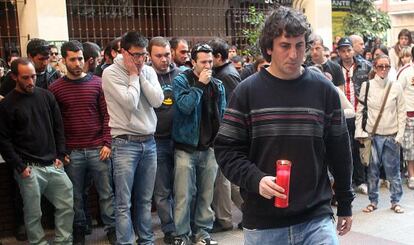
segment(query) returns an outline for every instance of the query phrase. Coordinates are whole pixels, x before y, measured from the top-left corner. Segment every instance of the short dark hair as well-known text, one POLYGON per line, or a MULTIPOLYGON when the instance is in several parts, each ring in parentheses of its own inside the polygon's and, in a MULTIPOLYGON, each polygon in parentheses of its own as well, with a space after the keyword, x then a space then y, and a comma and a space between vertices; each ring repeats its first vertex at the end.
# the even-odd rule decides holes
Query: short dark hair
POLYGON ((50 47, 48 42, 43 39, 34 38, 30 40, 27 45, 27 55, 33 57, 37 55, 37 54, 46 55, 44 56, 50 55, 50 47))
POLYGON ((223 61, 227 60, 228 58, 229 51, 229 47, 228 43, 224 40, 220 38, 216 38, 208 42, 208 43, 211 47, 213 50, 213 56, 216 57, 220 54, 223 61))
POLYGON ((157 37, 153 37, 149 42, 148 47, 148 51, 151 55, 152 48, 153 46, 164 47, 170 46, 170 44, 168 40, 164 37, 158 36, 157 37))
POLYGON ((259 43, 262 54, 265 59, 269 62, 271 61, 271 56, 267 52, 268 49, 273 50, 273 40, 278 37, 284 35, 287 37, 296 37, 304 34, 305 38, 306 46, 309 47, 310 43, 311 27, 304 14, 298 11, 287 7, 281 6, 271 12, 269 16, 267 17, 259 37, 259 43))
POLYGON ((113 50, 117 52, 121 51, 119 50, 120 48, 121 37, 118 37, 116 38, 109 43, 109 45, 111 48, 113 50))
POLYGON ((243 58, 241 56, 237 55, 236 55, 232 57, 231 60, 231 61, 236 63, 241 62, 243 65, 243 58))
POLYGON ((99 46, 95 43, 91 42, 84 42, 82 45, 83 49, 83 53, 84 59, 85 61, 91 58, 95 59, 96 58, 100 56, 100 50, 101 50, 99 46))
POLYGON ((197 54, 201 52, 208 53, 213 53, 213 49, 206 43, 198 43, 194 45, 194 46, 191 50, 191 59, 195 61, 197 60, 197 54))
POLYGON ((83 49, 82 45, 79 41, 75 40, 71 40, 73 41, 69 41, 62 44, 61 49, 61 54, 63 58, 66 58, 67 56, 67 52, 70 51, 74 52, 83 51, 83 49))
POLYGON ((121 39, 121 48, 125 49, 123 50, 128 50, 132 47, 134 46, 135 47, 146 48, 148 44, 148 39, 138 32, 134 31, 132 31, 124 34, 121 39))
POLYGON ((176 49, 177 49, 179 43, 182 42, 188 45, 188 43, 185 39, 176 37, 173 37, 170 41, 170 47, 175 50, 176 49))
POLYGON ((20 54, 18 50, 17 49, 13 49, 11 50, 7 50, 5 53, 7 63, 8 62, 10 62, 11 58, 14 57, 20 57, 20 54))
POLYGON ((58 49, 56 45, 52 44, 49 45, 50 49, 54 48, 57 49, 58 49))
POLYGON ((25 65, 32 64, 32 63, 29 59, 25 58, 18 58, 14 60, 11 64, 11 73, 15 75, 16 76, 18 76, 18 66, 21 65, 25 65))

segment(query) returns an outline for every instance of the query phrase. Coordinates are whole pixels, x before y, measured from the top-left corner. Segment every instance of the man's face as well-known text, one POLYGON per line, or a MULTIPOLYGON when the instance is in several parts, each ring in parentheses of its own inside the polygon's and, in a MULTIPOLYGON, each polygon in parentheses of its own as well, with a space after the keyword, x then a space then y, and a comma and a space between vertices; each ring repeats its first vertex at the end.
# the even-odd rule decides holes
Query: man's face
POLYGON ((213 57, 212 53, 200 52, 198 53, 197 54, 197 60, 192 60, 193 68, 196 75, 199 76, 201 72, 205 69, 211 70, 213 65, 213 57))
POLYGON ((127 51, 130 56, 132 56, 133 61, 139 71, 141 70, 145 62, 148 55, 146 48, 135 46, 131 46, 127 51))
POLYGON ((164 73, 168 71, 169 66, 171 63, 171 50, 169 45, 168 45, 164 47, 160 46, 152 46, 151 51, 150 57, 152 62, 153 67, 158 71, 164 73))
POLYGON ((311 54, 312 61, 315 63, 320 64, 323 62, 324 48, 321 44, 321 42, 319 41, 315 41, 312 46, 310 50, 311 54))
POLYGON ((188 45, 184 42, 179 42, 179 43, 176 49, 174 50, 173 51, 173 58, 175 63, 179 66, 184 65, 188 58, 189 48, 188 50, 188 45))
POLYGON ((241 73, 243 66, 242 67, 242 62, 232 62, 233 65, 239 73, 241 73))
POLYGON ((306 47, 304 34, 296 37, 286 37, 284 32, 284 34, 275 38, 273 41, 273 45, 272 49, 267 50, 268 55, 271 55, 271 68, 276 74, 279 78, 286 79, 295 79, 300 75, 301 65, 303 61, 305 53, 305 47, 306 47))
POLYGON ((50 56, 49 61, 52 62, 56 62, 54 63, 58 62, 59 58, 59 53, 57 49, 58 48, 51 48, 50 51, 50 56))
POLYGON ((228 58, 230 59, 235 56, 237 55, 237 53, 236 49, 232 48, 230 48, 228 52, 228 58))
POLYGON ((37 54, 34 56, 30 56, 30 58, 34 64, 35 69, 37 73, 41 73, 45 71, 49 63, 49 55, 43 54, 37 54))
POLYGON ((35 87, 36 81, 36 72, 34 67, 32 64, 24 65, 20 64, 18 67, 18 74, 16 77, 13 73, 13 79, 17 80, 16 81, 16 89, 20 92, 24 93, 29 94, 33 93, 35 87))
POLYGON ((353 61, 354 51, 352 47, 350 46, 346 46, 339 48, 338 54, 342 61, 346 63, 352 63, 353 61))
POLYGON ((67 51, 67 55, 64 59, 64 62, 66 66, 67 70, 67 72, 71 74, 74 77, 79 77, 82 75, 84 64, 83 52, 80 50, 76 52, 72 51, 67 51))
POLYGON ((359 37, 355 39, 352 44, 353 44, 353 48, 355 53, 361 55, 363 55, 365 47, 364 43, 362 38, 359 37))

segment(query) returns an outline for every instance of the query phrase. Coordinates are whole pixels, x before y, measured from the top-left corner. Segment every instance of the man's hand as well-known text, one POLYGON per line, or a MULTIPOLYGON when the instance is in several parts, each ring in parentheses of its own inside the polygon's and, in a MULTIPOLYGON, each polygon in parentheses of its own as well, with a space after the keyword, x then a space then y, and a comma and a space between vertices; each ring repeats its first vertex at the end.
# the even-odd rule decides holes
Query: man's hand
POLYGON ((206 85, 210 82, 212 74, 212 70, 207 69, 203 69, 199 76, 199 81, 204 84, 206 85))
POLYGON ((66 154, 64 158, 64 162, 63 162, 65 166, 69 165, 71 160, 70 161, 70 156, 66 154))
POLYGON ((265 176, 260 180, 259 187, 259 191, 260 195, 268 199, 270 199, 275 196, 279 198, 285 199, 288 197, 284 194, 283 194, 285 190, 281 187, 276 184, 275 181, 276 178, 272 176, 265 176))
POLYGON ((54 161, 54 165, 56 169, 64 167, 63 166, 63 164, 61 160, 57 159, 54 161))
POLYGON ((105 160, 109 158, 111 153, 111 149, 109 147, 105 146, 103 146, 100 151, 100 159, 101 161, 105 160))
POLYGON ((30 167, 26 167, 22 173, 21 172, 21 177, 24 178, 26 178, 30 176, 31 174, 31 168, 30 167))
MULTIPOLYGON (((141 71, 139 70, 138 70, 137 66, 134 61, 134 59, 128 52, 123 49, 122 48, 122 52, 121 50, 123 57, 124 65, 127 70, 130 76, 131 75, 139 75, 141 71)), ((141 67, 142 69, 142 66, 141 67)))
POLYGON ((352 216, 347 216, 345 217, 338 217, 337 227, 338 235, 342 236, 346 234, 351 230, 352 222, 352 216))

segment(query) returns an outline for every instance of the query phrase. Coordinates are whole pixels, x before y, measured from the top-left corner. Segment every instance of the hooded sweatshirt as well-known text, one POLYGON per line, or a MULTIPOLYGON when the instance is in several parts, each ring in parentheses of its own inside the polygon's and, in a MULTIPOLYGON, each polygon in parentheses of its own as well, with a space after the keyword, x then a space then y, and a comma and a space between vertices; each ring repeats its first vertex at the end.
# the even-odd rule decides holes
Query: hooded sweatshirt
POLYGON ((164 94, 164 99, 161 106, 155 110, 158 120, 156 130, 155 137, 159 139, 166 139, 171 137, 172 128, 173 112, 173 105, 174 103, 172 87, 172 81, 176 76, 182 72, 182 70, 178 68, 172 63, 168 72, 164 73, 157 73, 158 79, 164 94))
POLYGON ((105 97, 110 118, 109 122, 112 137, 123 135, 152 135, 155 131, 157 123, 157 118, 154 109, 160 106, 164 98, 163 92, 157 78, 155 70, 151 66, 144 65, 140 75, 130 75, 124 65, 123 58, 121 55, 115 59, 113 64, 104 70, 102 78, 105 97))

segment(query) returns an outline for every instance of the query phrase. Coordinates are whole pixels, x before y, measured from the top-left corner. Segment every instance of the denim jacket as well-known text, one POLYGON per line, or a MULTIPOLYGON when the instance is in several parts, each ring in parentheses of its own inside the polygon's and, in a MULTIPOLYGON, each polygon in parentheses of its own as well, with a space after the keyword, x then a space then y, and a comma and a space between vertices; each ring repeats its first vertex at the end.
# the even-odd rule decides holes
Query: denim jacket
MULTIPOLYGON (((200 129, 201 121, 202 103, 201 103, 203 92, 201 88, 195 86, 191 86, 185 73, 182 73, 173 79, 173 94, 175 103, 174 108, 172 139, 176 142, 196 147, 199 141, 200 129)), ((225 92, 224 86, 220 80, 211 77, 211 82, 216 87, 216 91, 218 91, 216 111, 218 118, 222 119, 226 105, 225 92)))

